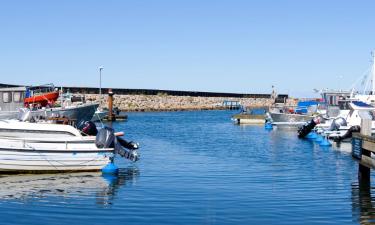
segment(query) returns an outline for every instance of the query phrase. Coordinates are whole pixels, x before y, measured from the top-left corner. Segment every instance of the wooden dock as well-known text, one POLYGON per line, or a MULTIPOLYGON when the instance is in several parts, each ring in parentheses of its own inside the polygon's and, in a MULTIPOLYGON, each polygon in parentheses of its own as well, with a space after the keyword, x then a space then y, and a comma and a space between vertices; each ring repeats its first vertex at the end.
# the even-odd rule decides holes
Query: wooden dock
POLYGON ((375 159, 371 158, 371 153, 375 153, 375 137, 371 136, 372 126, 372 119, 368 112, 360 112, 361 122, 361 133, 354 133, 352 139, 352 157, 359 162, 358 175, 359 180, 370 182, 370 173, 371 169, 375 169, 375 159))

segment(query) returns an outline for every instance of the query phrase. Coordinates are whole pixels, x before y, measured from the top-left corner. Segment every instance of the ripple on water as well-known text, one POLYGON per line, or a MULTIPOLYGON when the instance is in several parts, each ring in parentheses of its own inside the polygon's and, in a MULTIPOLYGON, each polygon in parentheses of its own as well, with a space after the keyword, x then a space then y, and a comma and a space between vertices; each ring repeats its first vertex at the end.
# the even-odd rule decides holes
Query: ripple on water
POLYGON ((232 124, 229 119, 232 112, 205 112, 137 113, 130 114, 128 123, 113 123, 116 129, 125 130, 126 138, 141 142, 141 161, 134 164, 116 160, 122 169, 119 177, 104 177, 100 174, 92 173, 45 175, 8 176, 0 178, 0 209, 3 215, 0 224, 40 224, 40 220, 45 224, 116 224, 120 223, 133 224, 333 224, 367 224, 374 221, 374 206, 371 184, 359 184, 356 173, 357 165, 348 153, 322 148, 312 141, 299 140, 293 131, 278 130, 266 131, 263 126, 237 126, 232 124))

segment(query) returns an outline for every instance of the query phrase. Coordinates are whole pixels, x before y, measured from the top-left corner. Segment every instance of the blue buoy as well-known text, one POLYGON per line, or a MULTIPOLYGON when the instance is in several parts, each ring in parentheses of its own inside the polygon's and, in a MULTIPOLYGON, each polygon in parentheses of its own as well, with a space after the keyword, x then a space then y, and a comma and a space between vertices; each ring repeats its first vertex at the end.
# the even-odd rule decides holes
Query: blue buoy
POLYGON ((318 143, 321 143, 324 139, 321 135, 317 135, 316 139, 314 140, 318 143))
POLYGON ((269 130, 273 129, 273 127, 272 123, 268 122, 265 124, 265 129, 269 130))
POLYGON ((320 146, 325 146, 323 147, 327 146, 326 147, 333 145, 325 138, 320 142, 320 146))
POLYGON ((105 174, 117 174, 119 172, 119 168, 112 162, 111 162, 108 164, 103 168, 102 169, 102 173, 105 174))
POLYGON ((306 137, 306 139, 316 139, 317 138, 317 134, 314 132, 310 132, 306 137))

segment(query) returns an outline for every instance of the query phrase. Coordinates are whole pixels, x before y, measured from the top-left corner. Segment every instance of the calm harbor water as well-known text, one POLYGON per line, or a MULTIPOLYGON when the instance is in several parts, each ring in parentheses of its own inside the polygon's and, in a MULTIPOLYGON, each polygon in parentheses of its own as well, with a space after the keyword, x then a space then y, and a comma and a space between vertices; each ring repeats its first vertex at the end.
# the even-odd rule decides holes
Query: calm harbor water
POLYGON ((233 112, 225 111, 204 111, 200 112, 139 113, 129 113, 129 121, 125 123, 113 123, 116 129, 125 131, 127 139, 135 140, 141 143, 141 161, 133 164, 120 159, 116 162, 122 169, 118 176, 103 177, 100 173, 88 173, 49 175, 4 176, 0 178, 0 224, 107 224, 286 224, 368 224, 375 221, 375 202, 373 190, 368 186, 357 183, 357 163, 353 161, 349 153, 336 151, 330 148, 322 148, 310 141, 298 140, 295 132, 277 130, 267 131, 261 126, 234 126, 229 119, 233 112))

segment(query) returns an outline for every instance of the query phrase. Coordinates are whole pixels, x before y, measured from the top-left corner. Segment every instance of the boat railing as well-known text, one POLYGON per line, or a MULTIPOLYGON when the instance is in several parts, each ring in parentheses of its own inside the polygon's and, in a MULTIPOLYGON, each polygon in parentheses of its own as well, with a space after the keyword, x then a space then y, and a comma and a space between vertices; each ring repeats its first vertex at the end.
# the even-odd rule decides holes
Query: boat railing
POLYGON ((21 141, 23 150, 24 149, 31 149, 36 150, 35 146, 32 144, 60 144, 60 148, 48 149, 51 150, 71 150, 75 152, 84 151, 94 151, 92 150, 103 152, 109 152, 114 151, 114 148, 97 148, 92 146, 84 148, 79 148, 77 149, 68 145, 75 145, 80 143, 85 144, 90 144, 90 143, 94 144, 94 141, 89 141, 83 142, 85 141, 65 140, 53 141, 52 139, 51 141, 45 140, 37 140, 17 138, 6 138, 7 140, 20 142, 21 141), (65 146, 62 149, 61 146, 65 146))
POLYGON ((55 138, 46 138, 40 139, 41 138, 36 138, 28 137, 30 138, 18 137, 6 136, 2 136, 1 138, 0 136, 0 140, 17 141, 22 141, 28 143, 77 143, 95 143, 95 138, 94 136, 80 137, 73 137, 61 139, 62 138, 57 139, 55 138))

